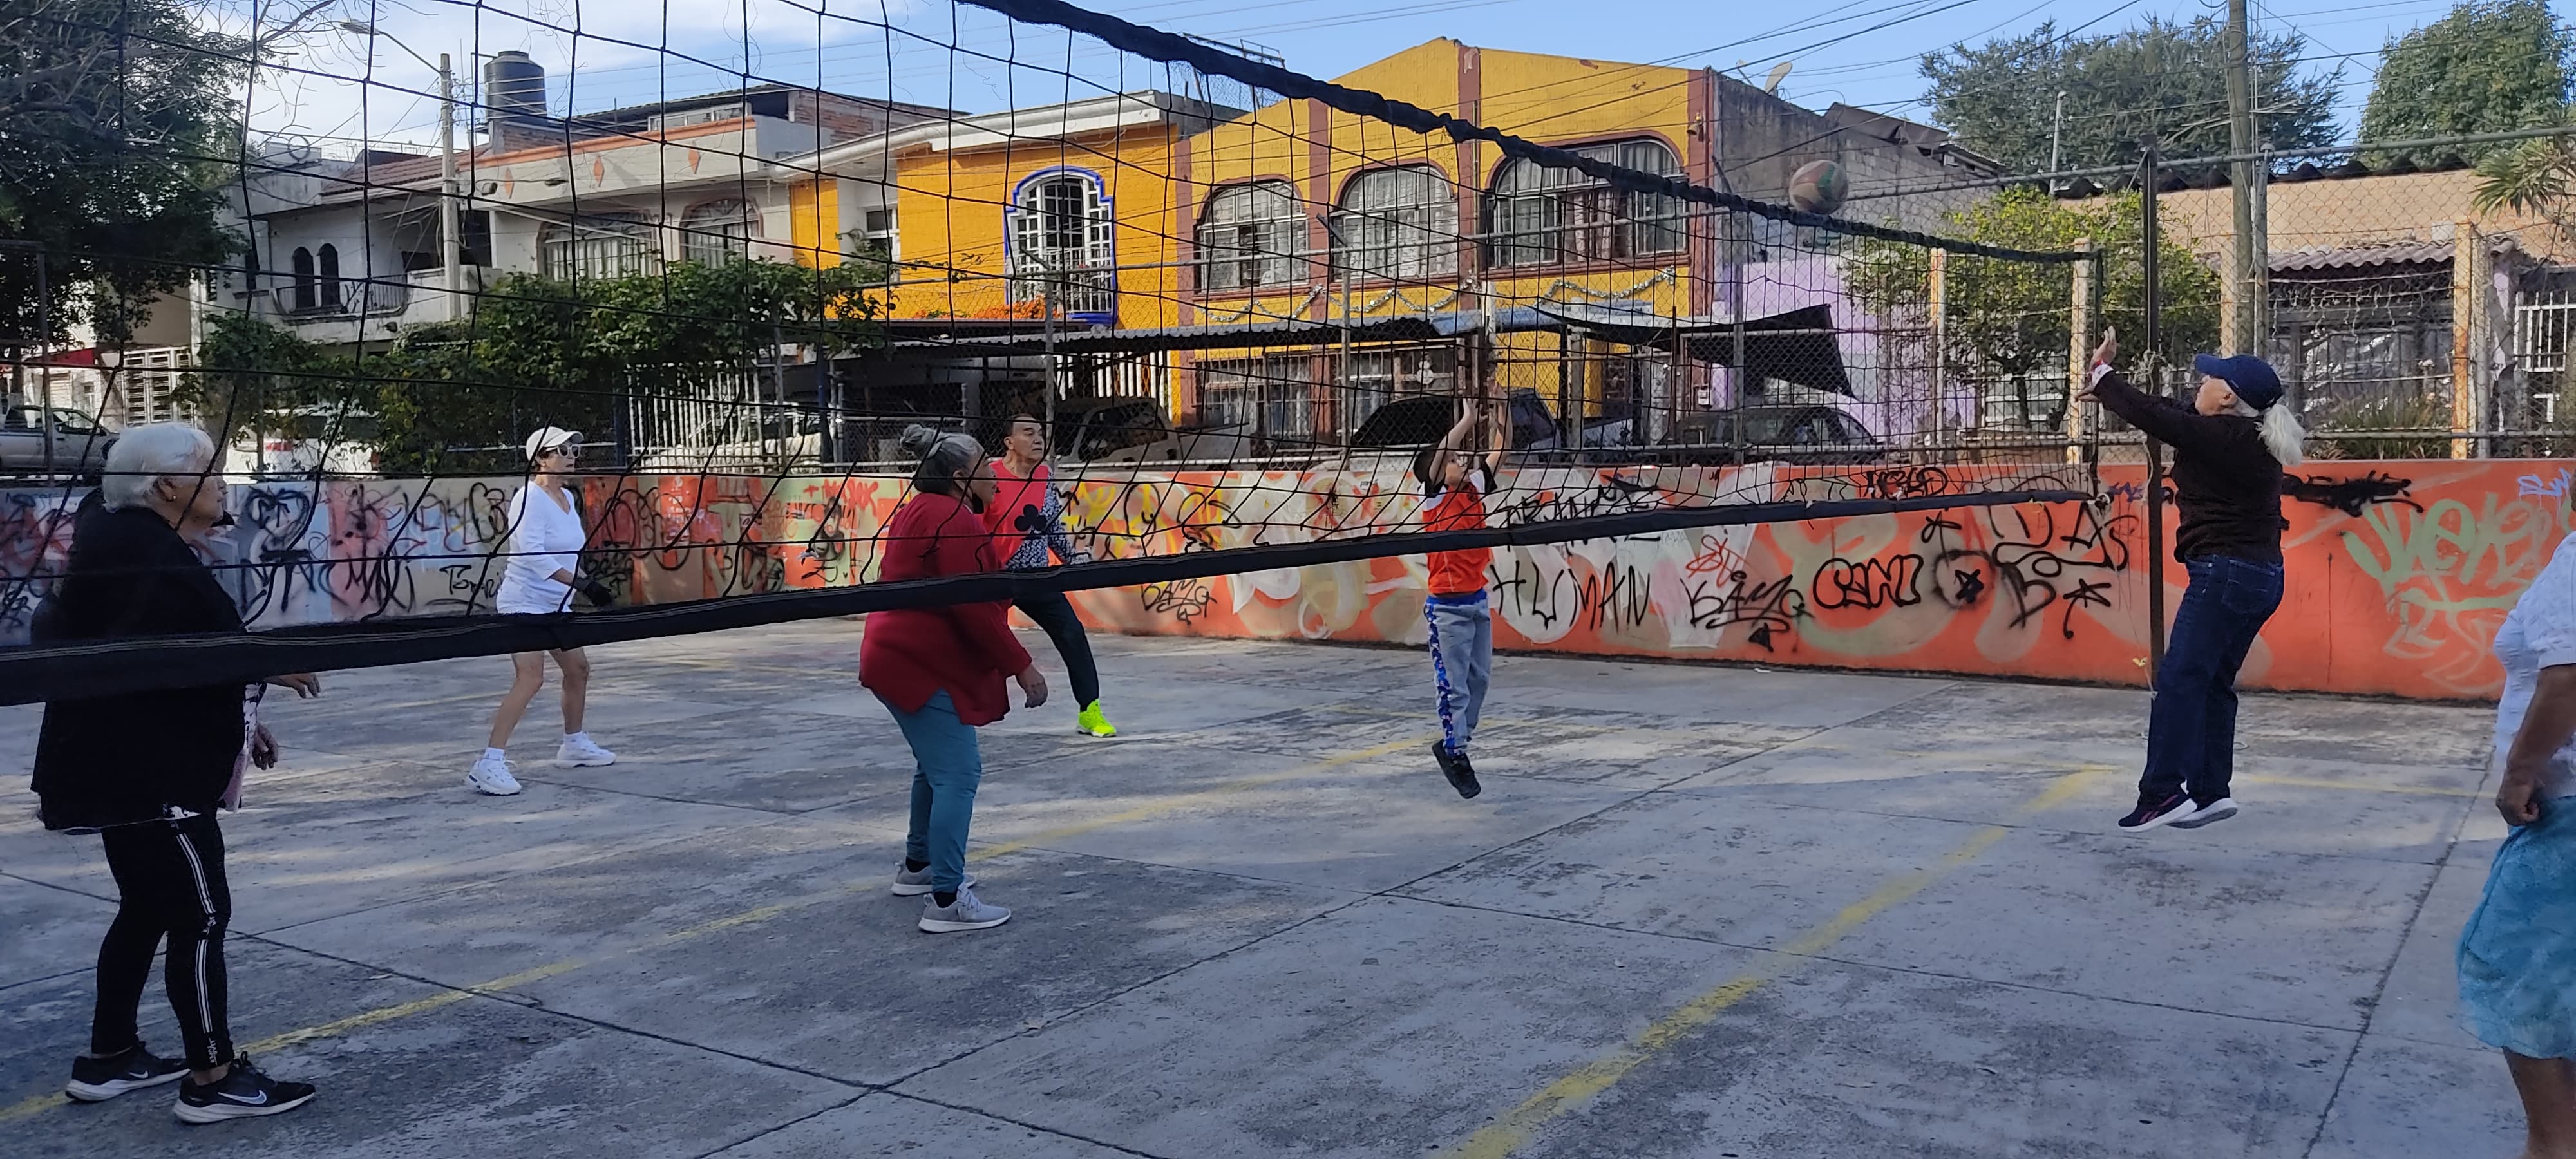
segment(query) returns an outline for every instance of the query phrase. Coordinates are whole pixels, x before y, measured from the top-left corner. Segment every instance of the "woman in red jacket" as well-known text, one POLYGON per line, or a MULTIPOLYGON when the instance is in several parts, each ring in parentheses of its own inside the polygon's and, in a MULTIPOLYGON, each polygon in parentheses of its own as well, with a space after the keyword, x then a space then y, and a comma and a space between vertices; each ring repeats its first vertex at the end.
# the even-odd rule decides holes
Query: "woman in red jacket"
MULTIPOLYGON (((973 804, 982 771, 975 727, 1003 719, 1008 709, 1007 679, 1016 679, 1030 708, 1042 706, 1048 693, 1043 678, 1007 625, 1006 603, 994 602, 883 611, 868 614, 860 653, 860 679, 892 712, 916 758, 906 850, 892 889, 897 896, 932 895, 917 925, 928 933, 989 929, 1008 920, 1011 911, 976 899, 963 867, 973 804)), ((994 499, 995 485, 979 443, 962 433, 943 434, 918 425, 905 429, 900 445, 920 461, 913 478, 914 494, 896 511, 883 532, 880 580, 897 581, 996 571, 1002 566, 979 510, 994 499)))

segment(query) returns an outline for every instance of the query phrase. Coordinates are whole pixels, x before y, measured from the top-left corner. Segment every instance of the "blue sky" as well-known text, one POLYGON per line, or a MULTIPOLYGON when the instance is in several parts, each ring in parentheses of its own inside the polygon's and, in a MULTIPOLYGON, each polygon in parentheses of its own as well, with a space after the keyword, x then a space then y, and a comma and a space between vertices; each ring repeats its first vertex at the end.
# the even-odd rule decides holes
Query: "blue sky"
MULTIPOLYGON (((1184 88, 1180 76, 1053 29, 1013 28, 988 13, 938 0, 659 0, 650 7, 627 0, 341 0, 327 15, 366 20, 426 56, 525 49, 549 68, 555 106, 594 109, 714 90, 749 76, 978 111, 1145 87, 1184 88)), ((2047 20, 2114 31, 2154 14, 2181 21, 2213 10, 2191 0, 1827 0, 1792 14, 1758 5, 1642 0, 1104 0, 1095 6, 1144 24, 1278 50, 1293 69, 1329 77, 1437 36, 1486 46, 1621 61, 1738 68, 1757 82, 1784 59, 1794 66, 1781 92, 1815 109, 1839 101, 1926 119, 1916 61, 1925 49, 2019 33, 2047 20)), ((253 101, 253 123, 343 152, 361 142, 401 145, 435 139, 432 72, 389 43, 329 30, 298 39, 285 68, 268 73, 253 101)), ((2387 39, 2448 12, 2448 0, 2256 0, 2258 26, 2304 31, 2319 70, 2343 66, 2343 115, 2349 129, 2368 93, 2377 52, 2387 39)), ((250 0, 220 0, 238 26, 250 0)))

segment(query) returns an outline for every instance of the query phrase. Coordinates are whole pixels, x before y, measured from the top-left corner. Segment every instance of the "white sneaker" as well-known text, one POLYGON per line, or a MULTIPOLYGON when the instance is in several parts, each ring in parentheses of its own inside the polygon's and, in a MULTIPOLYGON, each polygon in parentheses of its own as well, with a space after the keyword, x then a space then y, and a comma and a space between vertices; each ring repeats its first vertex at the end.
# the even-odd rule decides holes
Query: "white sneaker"
POLYGON ((481 793, 500 796, 515 795, 523 791, 507 762, 496 758, 485 757, 477 760, 468 775, 469 784, 481 793))
POLYGON ((2240 810, 2233 797, 2220 799, 2207 805, 2201 806, 2189 818, 2172 821, 2171 826, 2180 829, 2193 829, 2237 816, 2240 810))
POLYGON ((616 759, 616 754, 603 748, 585 736, 578 738, 566 738, 559 747, 555 762, 558 766, 568 768, 612 765, 616 759))

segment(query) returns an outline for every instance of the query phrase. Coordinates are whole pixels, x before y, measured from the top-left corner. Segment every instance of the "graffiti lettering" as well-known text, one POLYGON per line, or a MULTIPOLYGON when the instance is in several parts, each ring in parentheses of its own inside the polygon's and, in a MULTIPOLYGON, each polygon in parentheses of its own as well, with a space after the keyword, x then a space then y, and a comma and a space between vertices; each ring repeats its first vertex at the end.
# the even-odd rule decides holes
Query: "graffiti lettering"
POLYGON ((1855 482, 1855 490, 1864 497, 1894 499, 1947 495, 1954 493, 1956 489, 1947 471, 1935 466, 1910 467, 1863 471, 1855 482))
POLYGON ((1532 619, 1546 629, 1568 622, 1594 630, 1606 626, 1631 627, 1646 623, 1651 611, 1653 577, 1631 565, 1614 565, 1601 572, 1558 566, 1542 574, 1540 567, 1526 557, 1515 556, 1509 576, 1496 569, 1491 574, 1496 597, 1509 614, 1532 619))
POLYGON ((2518 477, 2518 495, 2528 497, 2565 498, 2568 494, 2572 477, 2576 479, 2576 472, 2562 467, 2551 476, 2545 477, 2540 474, 2526 474, 2518 477))
POLYGON ((1213 595, 1204 580, 1191 579, 1164 583, 1148 583, 1139 589, 1139 598, 1145 611, 1155 614, 1170 615, 1185 625, 1204 614, 1213 601, 1213 595))
POLYGON ((1855 562, 1837 557, 1827 561, 1815 576, 1810 595, 1815 606, 1827 609, 1853 608, 1876 609, 1890 605, 1911 606, 1922 601, 1917 586, 1923 559, 1920 555, 1907 554, 1886 558, 1872 558, 1855 562))
POLYGON ((1701 630, 1718 631, 1736 624, 1750 625, 1746 640, 1768 652, 1773 651, 1776 636, 1792 631, 1797 621, 1808 615, 1803 598, 1795 588, 1793 576, 1762 582, 1751 581, 1743 571, 1730 574, 1722 588, 1705 581, 1693 581, 1687 592, 1690 622, 1701 630))

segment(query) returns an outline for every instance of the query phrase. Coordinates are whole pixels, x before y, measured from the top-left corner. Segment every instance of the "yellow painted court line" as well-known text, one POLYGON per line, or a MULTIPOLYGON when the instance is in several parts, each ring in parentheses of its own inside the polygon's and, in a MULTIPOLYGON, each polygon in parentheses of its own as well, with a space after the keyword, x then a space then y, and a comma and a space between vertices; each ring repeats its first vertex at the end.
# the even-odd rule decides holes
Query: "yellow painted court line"
POLYGON ((2361 783, 2321 779, 2262 775, 2240 775, 2232 778, 2233 782, 2356 792, 2366 792, 2405 795, 2442 796, 2482 798, 2488 795, 2474 788, 2420 787, 2361 783))
MULTIPOLYGON (((1765 962, 1694 998, 1661 1017, 1615 1051, 1562 1077, 1446 1153, 1452 1159, 1502 1159, 1522 1147, 1548 1121, 1582 1106, 1694 1030, 1710 1022, 1797 963, 1791 959, 1816 956, 1868 920, 1909 899, 1976 858, 2012 832, 2008 825, 1984 826, 1931 867, 1895 878, 1864 898, 1843 909, 1829 921, 1779 947, 1765 962)), ((2066 802, 2106 768, 2088 767, 2055 779, 2045 790, 2013 811, 2017 820, 2066 802)))
MULTIPOLYGON (((444 989, 434 994, 243 1044, 242 1051, 261 1055, 288 1046, 344 1034, 448 1007, 475 997, 491 996, 618 958, 749 925, 879 887, 878 881, 843 886, 785 901, 766 904, 656 937, 639 945, 591 958, 568 958, 465 987, 444 989)), ((1430 742, 1426 735, 1330 756, 1281 772, 1237 779, 1202 790, 1156 798, 1125 810, 1044 830, 1019 839, 969 850, 968 861, 982 861, 1222 799, 1237 793, 1311 775, 1430 742)), ((70 1103, 57 1089, 0 1108, 0 1125, 18 1121, 70 1103)))

